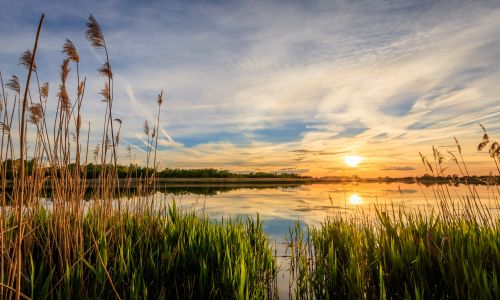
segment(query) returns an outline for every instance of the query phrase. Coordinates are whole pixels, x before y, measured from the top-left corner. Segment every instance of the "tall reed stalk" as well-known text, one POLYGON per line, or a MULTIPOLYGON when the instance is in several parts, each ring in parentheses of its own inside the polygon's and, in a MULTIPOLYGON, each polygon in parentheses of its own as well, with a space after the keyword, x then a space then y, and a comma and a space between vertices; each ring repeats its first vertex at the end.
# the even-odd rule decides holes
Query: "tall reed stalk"
MULTIPOLYGON (((114 116, 113 79, 108 50, 100 25, 92 15, 88 19, 86 37, 94 48, 104 51, 105 61, 97 72, 105 78, 104 88, 100 91, 105 103, 101 140, 93 152, 89 154, 90 127, 89 123, 86 142, 82 136, 82 114, 87 78, 80 75, 80 58, 74 44, 68 38, 63 46, 64 58, 60 68, 60 83, 55 94, 56 102, 49 102, 49 86, 39 80, 35 58, 44 16, 41 16, 33 51, 26 51, 21 58, 21 64, 29 71, 23 90, 17 76, 13 75, 5 85, 1 74, 0 124, 1 128, 0 155, 0 184, 1 188, 0 227, 0 299, 30 299, 164 298, 206 297, 214 299, 223 298, 275 298, 273 281, 276 276, 275 261, 259 220, 234 220, 215 223, 206 216, 183 211, 175 207, 156 207, 151 196, 151 204, 131 207, 114 198, 120 194, 117 165, 117 156, 122 120, 114 116), (93 155, 98 168, 97 182, 89 193, 87 184, 88 158, 93 155), (75 95, 69 94, 71 82, 70 78, 76 79, 75 95), (47 116, 50 105, 54 106, 54 115, 47 116), (37 89, 31 87, 32 78, 36 78, 37 89), (89 194, 93 201, 89 204, 83 199, 89 194), (73 65, 76 70, 74 78, 70 76, 73 65), (19 139, 19 152, 13 143, 19 139), (10 97, 5 88, 14 92, 10 97)), ((152 175, 147 168, 145 178, 156 182, 157 150, 163 92, 157 98, 158 112, 153 130, 148 132, 148 166, 151 158, 154 166, 152 175)))

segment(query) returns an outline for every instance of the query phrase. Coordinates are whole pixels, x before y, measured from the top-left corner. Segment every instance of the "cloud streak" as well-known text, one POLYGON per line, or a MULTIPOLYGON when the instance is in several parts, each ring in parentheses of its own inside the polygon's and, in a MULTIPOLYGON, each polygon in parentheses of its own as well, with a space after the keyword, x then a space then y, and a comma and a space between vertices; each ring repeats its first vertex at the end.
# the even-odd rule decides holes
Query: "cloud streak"
MULTIPOLYGON (((358 175, 375 176, 382 170, 387 174, 421 174, 417 151, 426 151, 433 145, 446 145, 457 135, 477 173, 486 172, 490 169, 485 157, 473 151, 481 133, 478 123, 484 124, 493 136, 500 136, 500 84, 500 5, 489 1, 374 1, 364 2, 342 1, 288 1, 283 3, 270 1, 236 1, 215 3, 176 1, 152 1, 145 5, 127 1, 90 2, 71 6, 59 1, 47 1, 42 4, 20 1, 5 4, 0 16, 0 39, 7 42, 0 50, 0 68, 5 75, 17 72, 17 58, 31 43, 33 22, 42 11, 49 11, 42 39, 39 67, 42 77, 57 87, 57 69, 52 62, 61 60, 60 47, 67 36, 73 40, 82 58, 82 73, 89 77, 87 104, 83 112, 91 125, 100 118, 101 105, 97 94, 101 84, 94 74, 101 62, 82 37, 87 13, 95 14, 103 28, 111 54, 111 62, 117 77, 115 89, 115 115, 123 120, 122 139, 135 147, 143 148, 142 125, 145 120, 154 121, 156 112, 155 95, 164 88, 167 92, 162 114, 159 156, 164 166, 183 167, 218 167, 236 170, 306 170, 313 175, 358 175), (343 154, 363 155, 366 163, 358 169, 344 168, 343 154)), ((98 140, 98 128, 92 128, 92 139, 98 140)))

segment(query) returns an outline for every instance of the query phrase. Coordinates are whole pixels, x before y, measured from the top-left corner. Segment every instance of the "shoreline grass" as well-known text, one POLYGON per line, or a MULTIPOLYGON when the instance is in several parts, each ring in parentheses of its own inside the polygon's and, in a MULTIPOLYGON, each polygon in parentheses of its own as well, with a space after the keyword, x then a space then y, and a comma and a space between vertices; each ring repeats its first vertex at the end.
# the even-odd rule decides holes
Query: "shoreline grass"
MULTIPOLYGON (((79 71, 80 58, 72 42, 68 39, 62 48, 65 55, 60 71, 61 82, 57 90, 53 125, 49 123, 45 114, 48 102, 48 85, 39 82, 35 57, 39 35, 44 19, 42 15, 38 28, 33 51, 25 51, 20 61, 27 71, 27 79, 23 90, 17 76, 13 75, 5 85, 0 72, 2 94, 0 115, 1 121, 0 162, 1 205, 0 216, 0 299, 65 299, 114 298, 118 299, 165 298, 202 298, 257 299, 277 297, 277 272, 276 259, 260 220, 229 219, 218 223, 204 215, 181 211, 175 206, 158 211, 153 206, 156 196, 148 193, 158 185, 156 151, 163 93, 156 100, 158 107, 156 122, 145 122, 144 132, 147 136, 147 170, 152 162, 152 171, 139 176, 128 173, 123 183, 119 178, 117 151, 122 120, 113 117, 113 76, 108 50, 101 27, 92 15, 88 19, 86 37, 96 52, 103 55, 104 64, 97 71, 104 78, 102 137, 94 150, 89 150, 90 123, 85 142, 80 111, 84 102, 86 78, 81 79, 79 71), (139 211, 126 211, 122 206, 113 207, 113 199, 133 178, 137 176, 145 196, 139 211), (100 169, 99 173, 91 172, 97 180, 93 186, 94 206, 85 213, 83 204, 88 185, 87 172, 91 158, 100 169), (68 95, 70 65, 76 68, 75 96, 68 95), (50 213, 39 204, 47 191, 47 183, 51 189, 52 207, 50 213), (14 93, 8 96, 6 88, 14 93)), ((359 221, 332 217, 316 228, 296 226, 290 230, 290 273, 292 291, 297 298, 430 298, 499 298, 500 240, 498 216, 483 205, 474 186, 465 180, 469 195, 453 199, 447 185, 432 185, 435 201, 439 202, 439 212, 427 214, 402 210, 391 217, 387 210, 378 210, 378 218, 373 222, 363 218, 359 221), (456 209, 453 200, 458 201, 464 210, 456 209)), ((443 155, 434 147, 432 164, 422 155, 422 161, 434 179, 443 176, 443 155)), ((490 141, 483 127, 484 135, 478 151, 490 145, 489 152, 500 175, 500 145, 490 141)), ((457 140, 458 153, 451 153, 464 179, 470 177, 457 140)))
MULTIPOLYGON (((22 293, 33 299, 106 299, 121 297, 125 299, 194 299, 198 298, 217 299, 262 299, 275 297, 276 291, 275 281, 277 268, 268 237, 263 232, 261 220, 228 219, 215 222, 206 216, 181 211, 175 205, 170 208, 154 214, 146 212, 136 213, 120 212, 102 217, 102 212, 98 209, 88 212, 82 221, 81 225, 77 225, 71 215, 59 216, 41 209, 31 216, 31 222, 27 224, 23 243, 22 282, 22 293), (70 256, 60 250, 66 236, 59 236, 57 220, 62 216, 71 230, 81 230, 83 247, 70 256)), ((6 234, 8 245, 16 238, 12 231, 6 234)), ((15 226, 15 218, 7 221, 7 226, 15 226)))
POLYGON ((491 225, 478 222, 470 222, 464 219, 447 221, 436 215, 428 216, 402 213, 393 217, 379 211, 375 221, 362 221, 348 220, 341 217, 328 218, 318 227, 304 227, 297 224, 290 232, 290 250, 291 256, 290 267, 293 284, 292 294, 301 299, 329 299, 333 298, 352 299, 439 299, 447 298, 458 299, 500 299, 500 219, 491 225))

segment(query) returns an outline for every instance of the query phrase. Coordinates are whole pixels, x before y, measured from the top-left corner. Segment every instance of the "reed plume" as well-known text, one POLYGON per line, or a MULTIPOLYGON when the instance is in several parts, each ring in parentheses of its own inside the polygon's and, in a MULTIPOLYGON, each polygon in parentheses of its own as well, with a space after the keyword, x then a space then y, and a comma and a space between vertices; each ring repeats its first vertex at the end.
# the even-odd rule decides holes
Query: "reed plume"
POLYGON ((108 62, 106 62, 101 66, 102 67, 98 69, 98 73, 103 76, 107 77, 111 79, 113 78, 113 76, 111 68, 108 62))
MULTIPOLYGON (((156 127, 158 131, 160 127, 160 119, 161 107, 163 103, 163 89, 158 96, 157 99, 158 108, 157 117, 157 122, 156 127)), ((158 137, 159 133, 160 132, 157 132, 156 135, 154 153, 154 157, 153 161, 155 172, 154 172, 156 175, 157 159, 158 137)), ((154 179, 156 185, 156 176, 154 179)))
POLYGON ((102 32, 101 28, 97 21, 93 15, 90 15, 88 20, 87 25, 86 37, 93 47, 98 48, 103 48, 105 47, 105 43, 104 36, 102 32))
POLYGON ((10 80, 7 82, 5 86, 7 87, 18 94, 18 96, 21 92, 20 83, 19 84, 19 79, 16 75, 12 75, 10 80))
POLYGON ((109 102, 110 100, 110 93, 109 86, 107 82, 106 81, 104 87, 100 92, 100 93, 103 97, 102 101, 105 102, 109 102))
POLYGON ((74 45, 69 39, 66 39, 66 41, 64 45, 63 44, 63 48, 62 52, 66 54, 68 59, 72 60, 74 62, 78 63, 80 59, 77 51, 75 46, 74 45))
POLYGON ((49 83, 47 82, 45 83, 44 83, 40 89, 40 93, 43 98, 46 99, 48 98, 49 90, 49 83))
POLYGON ((23 66, 27 69, 29 70, 29 69, 32 65, 34 72, 36 69, 36 64, 31 60, 33 60, 33 56, 30 50, 26 50, 21 57, 20 60, 19 64, 23 66))

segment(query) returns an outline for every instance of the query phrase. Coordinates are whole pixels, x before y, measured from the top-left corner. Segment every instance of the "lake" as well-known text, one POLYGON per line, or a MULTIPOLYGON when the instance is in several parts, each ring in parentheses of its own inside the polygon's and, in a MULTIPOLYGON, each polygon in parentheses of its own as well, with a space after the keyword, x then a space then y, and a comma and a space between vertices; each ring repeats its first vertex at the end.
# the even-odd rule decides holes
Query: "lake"
MULTIPOLYGON (((500 209, 499 191, 497 186, 476 185, 472 186, 425 185, 405 183, 373 183, 360 182, 354 183, 275 184, 231 185, 200 184, 164 186, 158 191, 149 196, 125 196, 113 202, 114 207, 137 209, 147 208, 151 205, 159 209, 163 209, 174 202, 185 210, 205 213, 215 220, 238 217, 245 218, 255 218, 257 214, 264 223, 264 230, 269 234, 272 246, 276 247, 277 261, 280 268, 277 280, 280 298, 288 298, 289 290, 289 279, 286 241, 290 226, 299 220, 302 224, 317 225, 327 217, 340 215, 347 218, 376 218, 375 206, 390 211, 404 207, 406 211, 413 210, 428 213, 433 210, 437 212, 442 204, 440 193, 451 196, 451 200, 445 200, 457 211, 462 211, 469 195, 473 193, 481 199, 481 203, 489 212, 498 216, 500 209)), ((92 206, 93 201, 88 201, 85 206, 92 206)), ((45 201, 45 205, 51 206, 51 201, 45 201)))
MULTIPOLYGON (((435 185, 427 186, 420 184, 396 183, 320 183, 318 184, 289 185, 219 186, 202 185, 196 186, 180 186, 164 188, 155 194, 157 205, 172 204, 174 200, 177 205, 185 209, 203 212, 216 219, 232 217, 255 218, 257 214, 264 222, 264 229, 270 236, 272 244, 276 246, 278 257, 278 263, 281 267, 278 277, 278 283, 280 298, 288 298, 289 290, 289 281, 287 269, 288 261, 283 256, 288 255, 286 248, 286 238, 290 228, 297 220, 308 225, 317 225, 327 217, 341 214, 346 217, 357 218, 362 214, 367 218, 375 217, 375 205, 389 210, 403 207, 408 210, 417 210, 424 211, 439 210, 440 203, 439 198, 435 193, 442 192, 451 195, 453 204, 456 210, 462 209, 464 202, 471 193, 466 185, 455 186, 435 185)), ((479 196, 482 204, 495 214, 499 214, 500 208, 499 193, 497 187, 491 187, 484 185, 477 185, 472 187, 479 196)), ((134 197, 124 201, 130 204, 134 203, 143 206, 144 198, 134 197)))
MULTIPOLYGON (((255 217, 257 213, 265 222, 266 231, 273 236, 283 234, 288 231, 288 226, 297 220, 312 225, 320 223, 326 217, 340 214, 350 217, 359 217, 361 212, 369 217, 375 216, 375 206, 398 209, 402 207, 413 210, 429 211, 433 209, 438 210, 440 203, 436 198, 435 193, 443 190, 451 196, 456 209, 462 209, 465 197, 471 193, 465 185, 455 186, 434 185, 426 186, 419 184, 397 183, 328 183, 296 185, 234 186, 211 186, 169 187, 156 194, 157 201, 170 204, 175 200, 177 205, 189 210, 204 212, 213 217, 218 219, 222 217, 255 217)), ((478 185, 473 187, 479 196, 482 204, 496 214, 500 205, 498 189, 494 186, 478 185)), ((140 201, 140 198, 132 198, 131 202, 140 201)))

